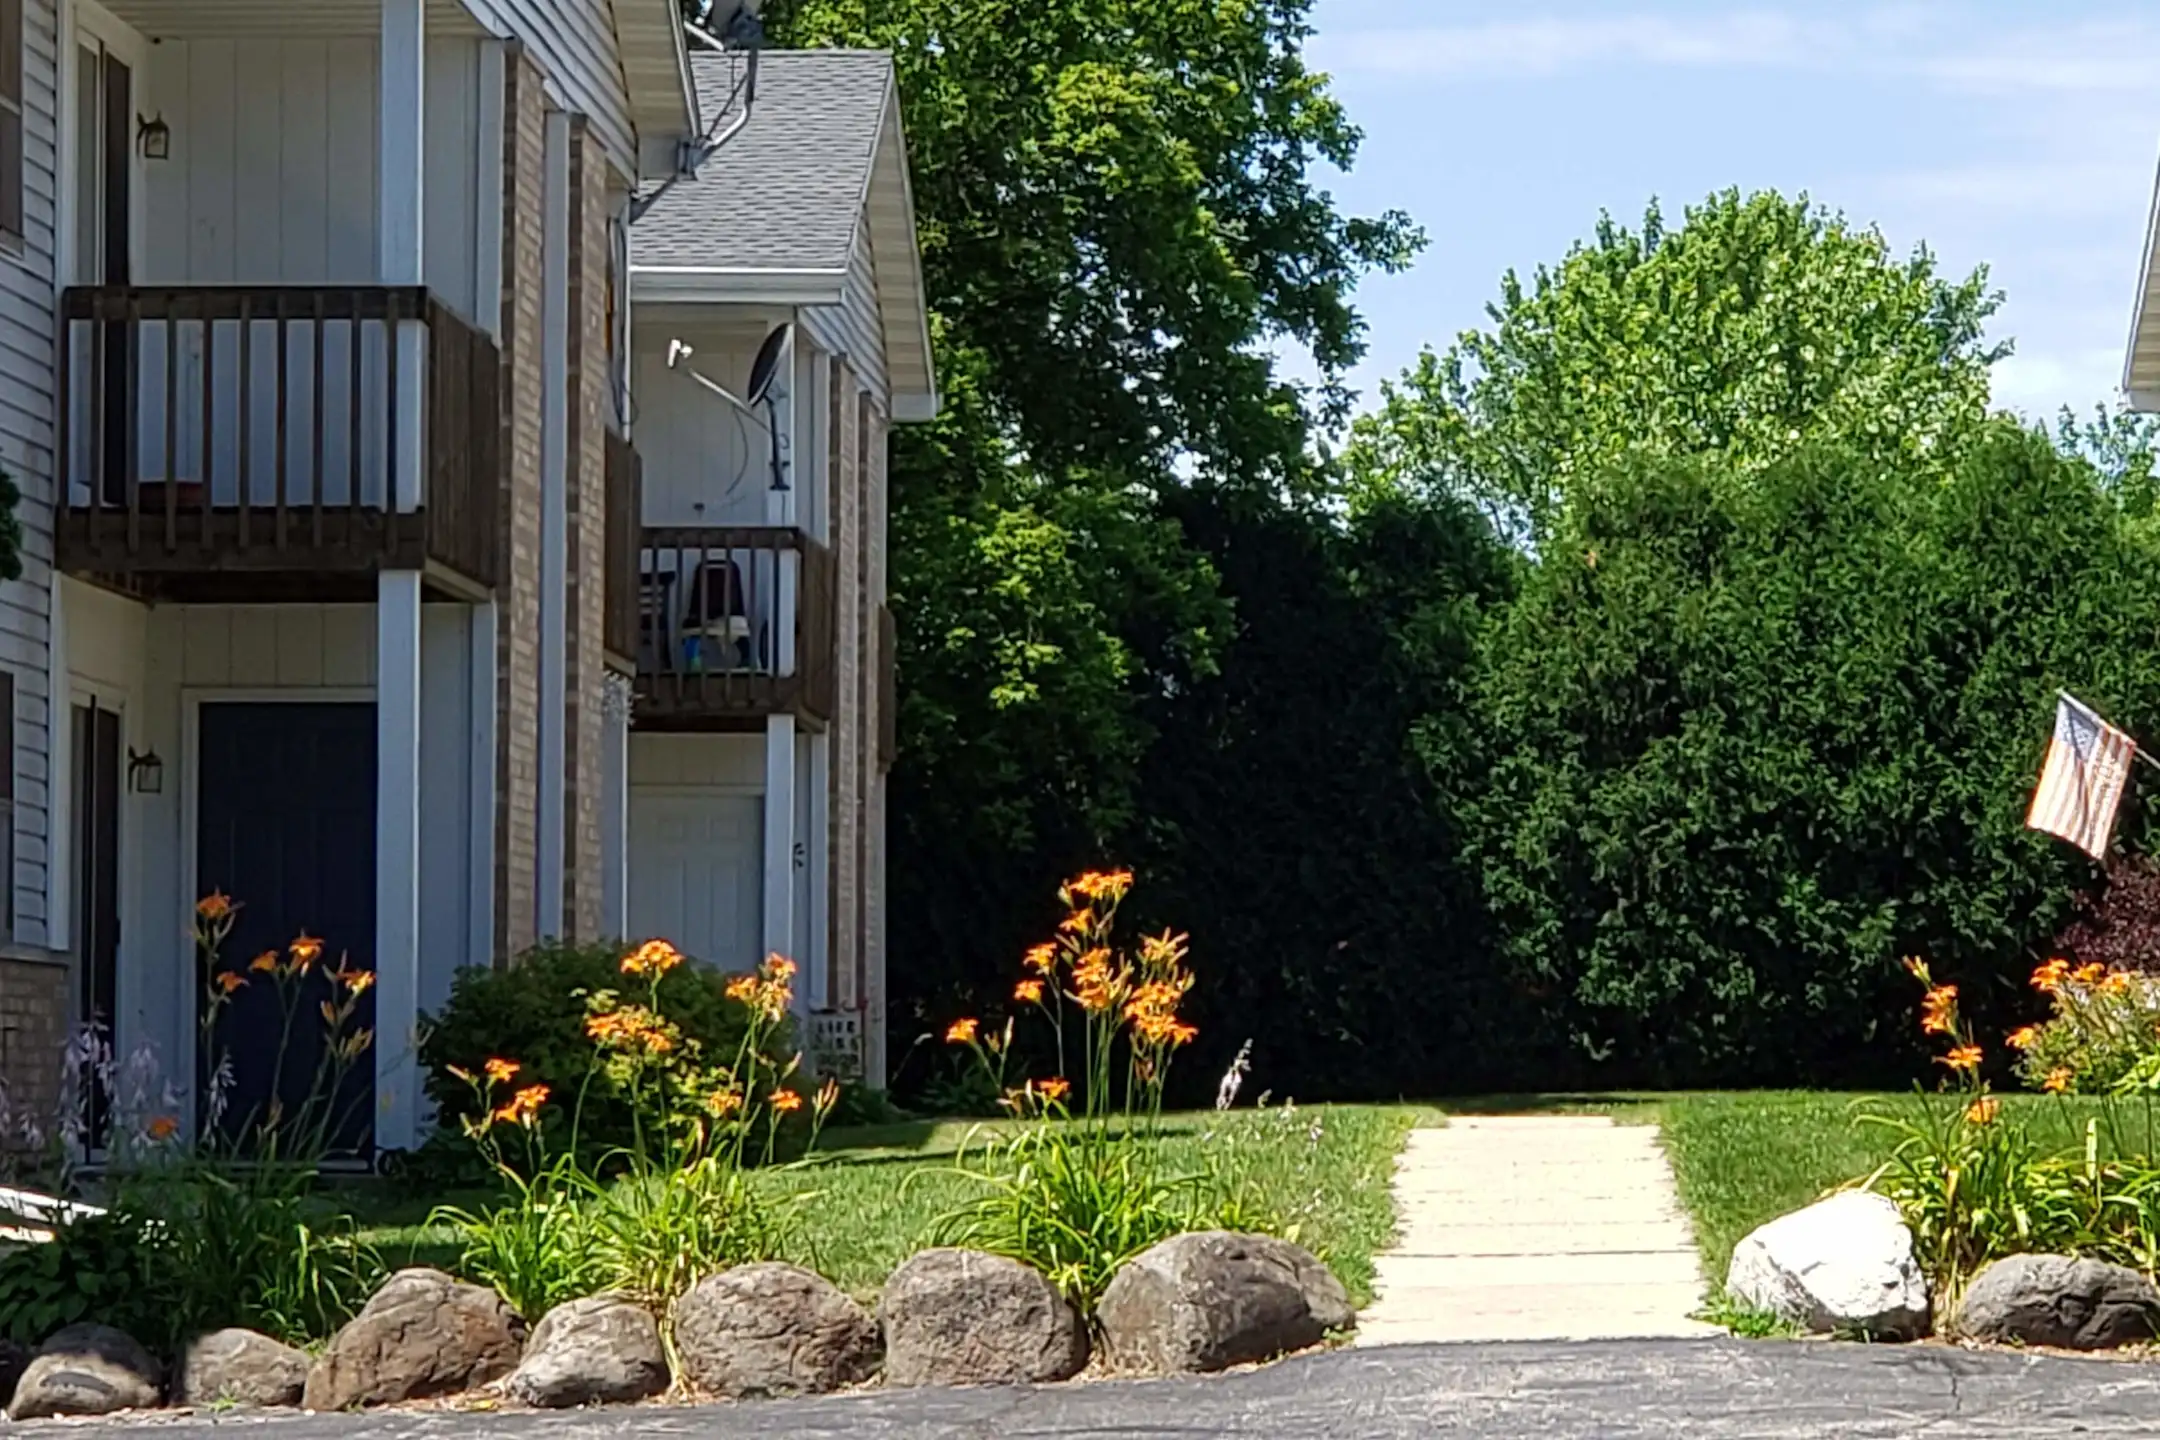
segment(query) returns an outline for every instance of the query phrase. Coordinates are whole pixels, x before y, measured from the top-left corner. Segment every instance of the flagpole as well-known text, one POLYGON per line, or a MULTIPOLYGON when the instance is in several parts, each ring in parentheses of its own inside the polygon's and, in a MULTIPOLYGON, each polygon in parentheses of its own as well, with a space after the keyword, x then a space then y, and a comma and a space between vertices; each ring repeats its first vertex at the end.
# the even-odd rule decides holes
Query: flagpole
MULTIPOLYGON (((2133 757, 2160 771, 2160 760, 2149 754, 2145 746, 2133 736, 2129 736, 2133 757)), ((2084 702, 2071 695, 2066 690, 2058 689, 2058 698, 2078 706, 2097 717, 2097 712, 2092 711, 2084 702)))

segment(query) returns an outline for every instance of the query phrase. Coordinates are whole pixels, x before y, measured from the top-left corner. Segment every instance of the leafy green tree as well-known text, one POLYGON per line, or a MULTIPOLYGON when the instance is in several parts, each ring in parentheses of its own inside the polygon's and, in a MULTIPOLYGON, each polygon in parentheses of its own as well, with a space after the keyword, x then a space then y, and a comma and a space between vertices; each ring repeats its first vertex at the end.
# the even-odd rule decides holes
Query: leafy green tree
POLYGON ((1532 543, 1553 532, 1567 506, 1632 455, 1663 453, 1713 459, 1739 474, 1757 470, 1805 444, 1830 440, 1905 466, 1940 463, 1949 442, 1983 419, 1990 367, 2009 347, 1987 342, 1983 326, 1998 304, 1982 270, 1957 283, 1943 279, 1925 248, 1899 260, 1880 237, 1798 199, 1728 190, 1686 210, 1683 224, 1669 229, 1654 202, 1636 233, 1602 216, 1592 238, 1528 280, 1507 272, 1488 329, 1466 332, 1444 355, 1430 350, 1398 381, 1384 386, 1381 408, 1357 422, 1347 460, 1361 489, 1402 487, 1469 497, 1532 543))
POLYGON ((1507 961, 1560 996, 1582 1046, 1619 1076, 1667 1084, 1879 1079, 1915 1063, 1901 953, 1926 953, 1984 1012, 2007 997, 2092 867, 2021 825, 2059 686, 2068 685, 2134 727, 2160 718, 2160 679, 2148 657, 2160 620, 2160 554, 2119 513, 2091 467, 2008 422, 1990 423, 1934 485, 1864 452, 1814 447, 1749 473, 1727 460, 1635 459, 1580 489, 1488 649, 1479 708, 1499 750, 1473 825, 1474 846, 1507 961))
POLYGON ((1219 487, 1281 496, 1311 485, 1307 440, 1313 414, 1343 415, 1341 375, 1362 353, 1362 327, 1349 301, 1360 274, 1406 263, 1422 239, 1402 216, 1345 217, 1311 175, 1316 164, 1351 165, 1359 134, 1303 58, 1308 0, 772 0, 765 22, 779 45, 875 45, 895 55, 946 416, 894 436, 892 532, 903 701, 890 876, 896 1055, 941 1010, 991 991, 1038 924, 1059 868, 1101 861, 1133 844, 1142 761, 1162 720, 1152 701, 1188 690, 1212 671, 1232 613, 1212 558, 1182 533, 1171 503, 1188 489, 1219 487), (1323 378, 1310 394, 1275 371, 1274 342, 1310 350, 1323 378))

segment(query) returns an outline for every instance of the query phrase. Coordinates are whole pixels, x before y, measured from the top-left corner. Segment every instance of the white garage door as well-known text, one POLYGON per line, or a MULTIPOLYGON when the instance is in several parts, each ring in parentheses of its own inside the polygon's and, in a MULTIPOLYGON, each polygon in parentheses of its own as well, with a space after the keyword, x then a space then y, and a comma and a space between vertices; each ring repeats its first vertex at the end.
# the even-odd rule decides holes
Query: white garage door
POLYGON ((761 879, 763 801, 757 797, 671 794, 634 790, 631 797, 628 905, 627 918, 632 939, 665 937, 690 956, 725 970, 747 970, 760 961, 762 884, 761 879))

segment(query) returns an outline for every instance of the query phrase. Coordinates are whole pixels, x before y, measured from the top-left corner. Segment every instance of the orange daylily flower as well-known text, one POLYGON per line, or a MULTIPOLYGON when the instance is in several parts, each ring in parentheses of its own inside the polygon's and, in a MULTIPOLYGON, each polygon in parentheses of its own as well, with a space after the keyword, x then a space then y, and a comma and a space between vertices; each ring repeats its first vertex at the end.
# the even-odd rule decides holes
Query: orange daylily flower
POLYGON ((1024 962, 1028 968, 1047 976, 1055 967, 1056 947, 1051 943, 1043 943, 1033 947, 1027 952, 1024 962))
POLYGON ((491 1084, 506 1084, 516 1076, 523 1067, 517 1062, 499 1058, 491 1058, 484 1063, 484 1072, 491 1084))
POLYGON ((162 1142, 170 1139, 177 1134, 180 1127, 178 1117, 167 1114, 154 1117, 146 1124, 146 1133, 152 1141, 162 1142))
POLYGON ((2132 984, 2132 976, 2128 971, 2114 970, 2108 973, 2102 983, 2100 988, 2109 993, 2118 994, 2126 992, 2132 984))
POLYGON ((1967 1044, 1955 1047, 1941 1058, 1942 1063, 1955 1071, 1971 1072, 1978 1070, 1983 1058, 1983 1053, 1979 1046, 1967 1044))
POLYGON ((768 955, 761 968, 761 973, 769 980, 779 982, 789 981, 796 975, 798 968, 794 961, 777 953, 768 955))
POLYGON ((1053 1103, 1062 1102, 1070 1092, 1071 1087, 1068 1081, 1062 1077, 1052 1076, 1037 1083, 1036 1087, 1046 1100, 1053 1103))
POLYGON ((225 995, 232 995, 248 983, 240 973, 228 971, 219 973, 214 982, 225 995))
POLYGON ((724 992, 727 999, 739 1003, 749 1003, 755 1000, 759 989, 759 980, 753 975, 742 975, 729 982, 724 992))
POLYGON ((345 985, 355 997, 370 989, 376 978, 374 972, 363 970, 339 970, 334 977, 345 985))
POLYGON ((514 1123, 530 1127, 535 1123, 540 1107, 545 1104, 551 1092, 547 1085, 534 1085, 519 1090, 511 1100, 494 1112, 494 1118, 504 1123, 514 1123))
POLYGON ((657 938, 645 942, 623 959, 620 966, 622 973, 643 978, 657 979, 683 963, 683 956, 667 941, 657 938))
POLYGON ((2005 1043, 2010 1047, 2021 1051, 2026 1050, 2036 1043, 2039 1036, 2038 1026, 2027 1025, 2010 1032, 2005 1038, 2005 1043))
POLYGON ((236 909, 235 902, 218 890, 214 890, 199 900, 196 907, 196 913, 202 919, 213 923, 229 917, 236 909))
POLYGON ((1999 1112, 1999 1102, 1992 1096, 1983 1096, 1972 1103, 1965 1114, 1965 1119, 1970 1123, 1978 1125, 1987 1125, 1995 1120, 1999 1112))
POLYGON ((323 947, 322 940, 309 936, 304 929, 288 948, 288 952, 295 966, 304 972, 320 957, 323 947))
POLYGON ((2056 1068, 2046 1076, 2041 1087, 2046 1093, 2059 1094, 2068 1091, 2074 1078, 2072 1072, 2067 1068, 2056 1068))
POLYGON ((2075 969, 2072 978, 2081 986, 2091 987, 2101 982, 2107 974, 2106 967, 2096 962, 2089 962, 2075 969))
POLYGON ((1039 979, 1024 979, 1015 986, 1014 999, 1021 1003, 1040 1003, 1044 994, 1044 982, 1039 979))
POLYGON ((782 1088, 773 1092, 768 1098, 768 1102, 777 1113, 784 1114, 792 1113, 801 1109, 804 1103, 803 1098, 798 1092, 787 1088, 782 1088))
POLYGON ((275 950, 263 952, 250 962, 249 969, 256 973, 272 973, 279 967, 280 957, 275 950))
POLYGON ((1059 924, 1059 930, 1066 933, 1079 934, 1086 932, 1095 923, 1092 911, 1087 908, 1080 908, 1073 911, 1059 924))
POLYGON ((970 1044, 976 1040, 980 1021, 974 1018, 962 1018, 953 1022, 947 1030, 945 1038, 948 1044, 970 1044))
POLYGON ((1957 990, 1956 985, 1945 985, 1930 990, 1923 999, 1921 1027, 1925 1033, 1953 1034, 1955 1027, 1957 990))
POLYGON ((2043 993, 2054 993, 2068 976, 2070 969, 2068 962, 2058 957, 2050 960, 2035 969, 2031 978, 2032 986, 2043 993))

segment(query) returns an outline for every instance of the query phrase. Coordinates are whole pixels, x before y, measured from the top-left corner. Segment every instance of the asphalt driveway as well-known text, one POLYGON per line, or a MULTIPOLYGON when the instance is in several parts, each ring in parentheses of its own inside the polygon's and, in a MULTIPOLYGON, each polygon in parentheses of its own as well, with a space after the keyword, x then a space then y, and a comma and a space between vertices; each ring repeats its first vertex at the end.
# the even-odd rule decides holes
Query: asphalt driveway
POLYGON ((875 1392, 843 1398, 688 1408, 650 1407, 553 1415, 416 1413, 260 1419, 238 1415, 178 1417, 128 1425, 53 1422, 7 1428, 22 1437, 210 1436, 238 1440, 236 1430, 271 1440, 608 1440, 614 1437, 832 1437, 836 1440, 977 1437, 986 1440, 1234 1436, 1279 1440, 1454 1436, 1581 1440, 1610 1437, 1710 1440, 1764 1437, 2160 1437, 2160 1364, 1822 1343, 1717 1341, 1476 1344, 1352 1350, 1308 1357, 1256 1372, 1201 1380, 1096 1383, 1037 1390, 875 1392))

